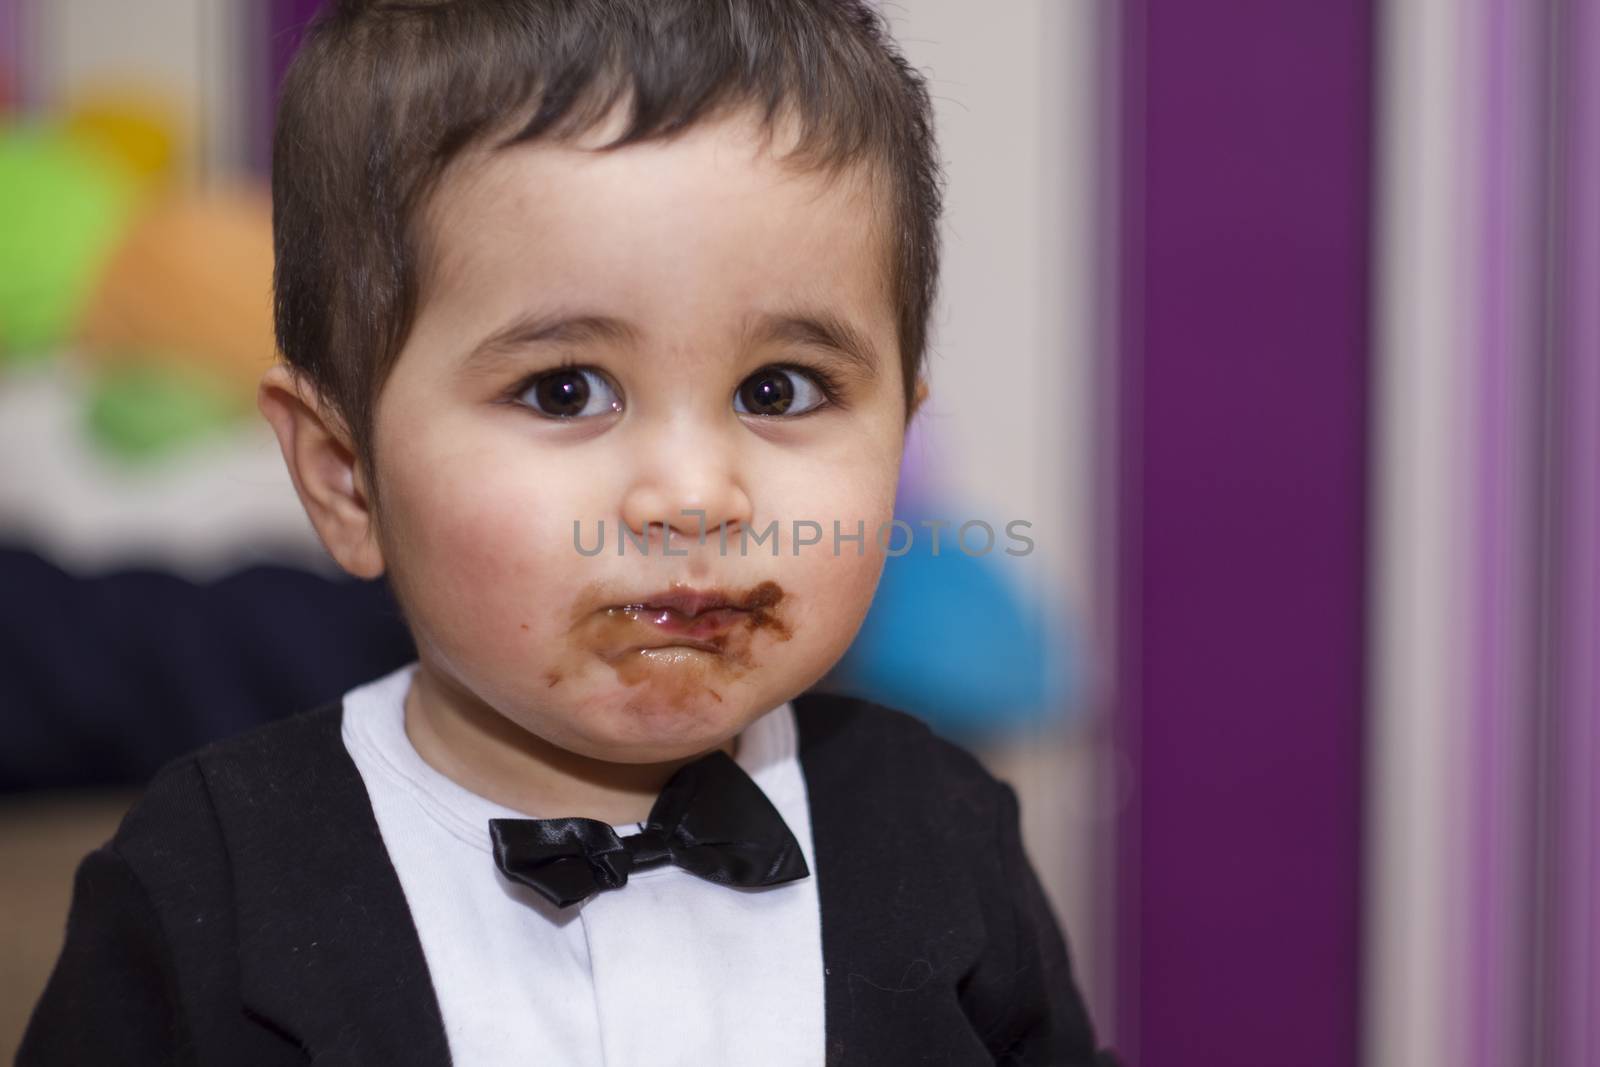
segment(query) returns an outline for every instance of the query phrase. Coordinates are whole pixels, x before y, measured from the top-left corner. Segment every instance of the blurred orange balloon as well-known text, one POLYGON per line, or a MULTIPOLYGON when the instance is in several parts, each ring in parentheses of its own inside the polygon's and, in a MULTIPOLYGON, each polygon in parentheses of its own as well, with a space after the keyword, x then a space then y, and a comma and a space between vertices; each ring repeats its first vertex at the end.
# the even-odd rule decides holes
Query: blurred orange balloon
POLYGON ((91 299, 79 336, 87 360, 104 367, 152 362, 207 371, 251 393, 275 357, 271 296, 273 260, 270 195, 264 187, 228 186, 156 200, 133 224, 129 234, 112 256, 91 299))

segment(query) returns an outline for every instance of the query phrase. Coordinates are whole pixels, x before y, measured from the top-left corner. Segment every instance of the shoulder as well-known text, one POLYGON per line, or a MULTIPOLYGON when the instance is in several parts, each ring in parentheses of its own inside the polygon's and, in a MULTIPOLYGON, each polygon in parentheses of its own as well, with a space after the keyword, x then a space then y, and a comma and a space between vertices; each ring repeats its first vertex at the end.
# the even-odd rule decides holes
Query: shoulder
POLYGON ((237 986, 231 963, 240 929, 240 893, 250 891, 249 881, 272 883, 252 856, 295 857, 315 815, 290 783, 296 775, 318 775, 339 742, 339 704, 285 718, 191 752, 162 765, 123 818, 110 840, 81 861, 75 879, 64 954, 58 966, 60 988, 49 997, 56 1010, 71 1010, 78 997, 111 996, 98 974, 113 968, 123 980, 156 985, 138 996, 166 998, 146 1005, 151 1018, 184 1017, 192 1026, 209 1028, 229 1018, 237 986))
POLYGON ((288 779, 326 773, 330 763, 342 754, 340 701, 333 701, 209 744, 167 762, 156 773, 130 809, 107 847, 130 863, 139 873, 156 872, 197 854, 223 850, 218 818, 219 803, 225 806, 241 797, 264 801, 288 779))
POLYGON ((907 712, 855 697, 810 691, 793 700, 802 764, 812 791, 848 795, 854 804, 892 802, 914 803, 919 809, 936 809, 946 817, 965 811, 988 823, 1015 802, 1010 787, 996 779, 971 751, 937 734, 923 721, 907 712))

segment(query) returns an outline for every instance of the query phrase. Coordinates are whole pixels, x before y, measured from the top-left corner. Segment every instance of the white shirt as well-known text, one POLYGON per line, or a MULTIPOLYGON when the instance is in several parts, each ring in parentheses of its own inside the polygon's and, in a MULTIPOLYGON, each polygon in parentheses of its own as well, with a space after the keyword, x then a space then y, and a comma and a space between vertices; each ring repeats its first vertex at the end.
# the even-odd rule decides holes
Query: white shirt
MULTIPOLYGON (((752 890, 715 885, 670 864, 631 873, 627 883, 562 911, 503 875, 494 864, 487 820, 528 817, 471 792, 424 762, 404 730, 404 701, 416 663, 346 693, 341 734, 370 795, 376 820, 416 925, 456 1067, 551 1064, 561 1067, 748 1064, 756 1054, 765 1067, 824 1063, 823 966, 817 881, 806 785, 799 763, 793 707, 786 702, 752 723, 741 735, 735 759, 770 799, 799 843, 811 875, 792 883, 752 890)), ((640 823, 613 827, 620 835, 638 831, 640 823)))

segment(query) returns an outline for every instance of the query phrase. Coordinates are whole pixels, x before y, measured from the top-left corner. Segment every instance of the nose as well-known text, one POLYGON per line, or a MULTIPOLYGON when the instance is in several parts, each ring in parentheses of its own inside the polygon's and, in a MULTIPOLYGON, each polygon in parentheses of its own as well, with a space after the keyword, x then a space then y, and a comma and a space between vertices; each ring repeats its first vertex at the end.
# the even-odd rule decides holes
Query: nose
POLYGON ((720 527, 729 538, 752 521, 752 504, 742 480, 737 444, 720 433, 690 425, 680 425, 657 432, 638 446, 638 461, 622 500, 621 520, 639 538, 660 537, 663 526, 671 531, 675 552, 697 541, 703 535, 709 543, 716 543, 720 527))

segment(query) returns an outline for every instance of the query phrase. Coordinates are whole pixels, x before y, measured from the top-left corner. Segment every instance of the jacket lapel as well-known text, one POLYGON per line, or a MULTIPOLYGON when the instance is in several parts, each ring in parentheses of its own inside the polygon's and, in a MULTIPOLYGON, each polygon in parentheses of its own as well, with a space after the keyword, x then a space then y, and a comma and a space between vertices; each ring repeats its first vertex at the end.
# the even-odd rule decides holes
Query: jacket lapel
POLYGON ((200 757, 230 852, 235 882, 241 990, 246 1010, 298 1043, 319 1062, 438 1065, 449 1063, 448 1045, 434 989, 411 914, 375 820, 365 786, 341 739, 342 707, 338 701, 284 721, 227 752, 200 757))
POLYGON ((958 792, 939 798, 940 815, 929 814, 930 788, 915 769, 934 765, 917 750, 933 745, 933 734, 909 717, 838 695, 809 693, 794 699, 800 755, 811 811, 824 962, 826 1062, 829 1067, 894 1063, 991 1064, 993 1060, 966 1020, 956 996, 958 982, 977 957, 983 938, 974 886, 947 854, 948 839, 935 832, 939 819, 959 810, 967 800, 958 792))

